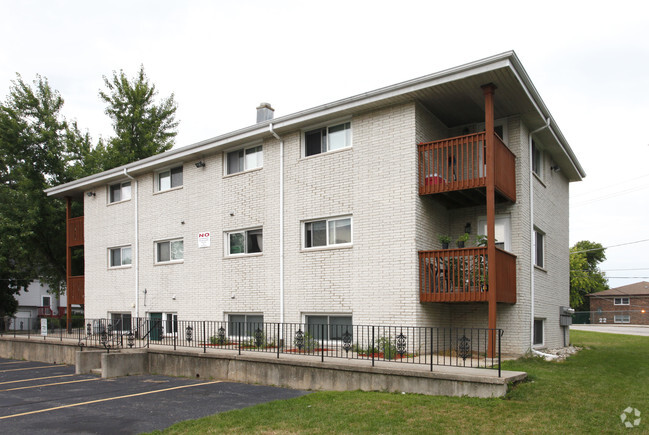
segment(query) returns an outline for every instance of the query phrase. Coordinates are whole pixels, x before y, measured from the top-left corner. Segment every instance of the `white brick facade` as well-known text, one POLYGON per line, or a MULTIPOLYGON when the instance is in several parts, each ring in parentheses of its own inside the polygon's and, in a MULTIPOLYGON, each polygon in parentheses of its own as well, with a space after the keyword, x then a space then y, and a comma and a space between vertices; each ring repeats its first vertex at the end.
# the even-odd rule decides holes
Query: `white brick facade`
MULTIPOLYGON (((429 101, 414 96, 354 110, 323 110, 316 117, 277 130, 283 144, 283 166, 280 161, 280 142, 267 127, 248 139, 234 139, 158 164, 154 157, 149 170, 137 170, 130 200, 108 205, 108 184, 129 179, 116 171, 107 182, 96 182, 83 190, 97 193, 93 198, 84 197, 85 227, 85 311, 88 318, 104 317, 117 311, 143 317, 153 312, 174 313, 182 320, 227 320, 228 314, 258 314, 267 322, 303 322, 306 314, 342 314, 352 316, 354 324, 487 327, 487 303, 420 303, 418 250, 439 249, 438 234, 461 235, 467 222, 476 236, 479 218, 486 216, 486 205, 449 210, 435 196, 421 197, 418 193, 416 144, 448 137, 479 128, 480 119, 450 126, 442 121, 446 114, 429 101), (341 216, 352 217, 352 244, 316 249, 304 249, 304 222, 341 216), (304 131, 341 122, 351 122, 352 146, 304 158, 304 131), (234 257, 226 255, 226 232, 262 228, 264 252, 234 257), (249 145, 263 145, 263 167, 225 176, 226 152, 249 145), (155 264, 155 241, 183 239, 185 256, 179 263, 155 264), (183 164, 183 186, 158 193, 155 188, 156 170, 183 164), (137 258, 130 267, 109 268, 108 248, 130 245, 135 257, 137 232, 137 258), (284 310, 281 314, 280 210, 283 210, 284 281, 284 310), (211 233, 211 246, 198 248, 198 233, 211 233), (280 177, 283 177, 283 206, 280 200, 280 177), (205 167, 194 166, 199 159, 205 162, 205 167)), ((539 146, 546 147, 542 180, 530 173, 529 131, 538 127, 521 114, 513 113, 499 119, 506 127, 506 144, 516 156, 516 203, 497 205, 496 214, 509 216, 511 224, 511 252, 516 255, 517 304, 498 304, 498 328, 504 328, 503 351, 522 354, 530 348, 532 316, 532 273, 534 277, 534 317, 544 320, 544 346, 553 347, 564 345, 559 322, 559 305, 568 305, 568 179, 564 173, 549 170, 556 150, 537 139, 539 146), (545 233, 545 268, 532 267, 532 225, 545 233), (531 221, 530 176, 532 180, 534 217, 531 221)))

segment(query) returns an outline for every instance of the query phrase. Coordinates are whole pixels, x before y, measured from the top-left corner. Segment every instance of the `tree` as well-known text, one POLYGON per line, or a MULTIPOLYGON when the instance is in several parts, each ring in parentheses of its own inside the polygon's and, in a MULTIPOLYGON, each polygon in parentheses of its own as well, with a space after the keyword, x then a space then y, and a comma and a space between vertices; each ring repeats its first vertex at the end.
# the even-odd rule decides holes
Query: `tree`
POLYGON ((14 295, 26 287, 37 277, 50 285, 54 291, 60 291, 65 275, 65 213, 62 203, 47 198, 44 189, 70 180, 67 174, 68 158, 67 143, 77 140, 60 113, 64 102, 58 92, 52 90, 46 79, 38 76, 31 87, 18 75, 11 87, 6 102, 0 106, 0 235, 0 315, 12 315, 18 307, 14 295))
POLYGON ((175 119, 175 113, 177 108, 173 93, 168 98, 163 98, 159 104, 154 103, 157 92, 154 85, 149 83, 144 71, 142 65, 137 75, 131 82, 122 70, 118 73, 114 71, 111 79, 104 76, 104 82, 107 90, 99 93, 100 98, 108 105, 105 112, 112 120, 115 136, 107 142, 104 170, 119 166, 134 161, 149 157, 172 148, 178 123, 175 119))
POLYGON ((600 270, 598 264, 606 260, 605 249, 601 244, 584 240, 576 243, 570 250, 570 305, 577 311, 588 311, 589 307, 588 294, 605 290, 609 288, 605 273, 600 270))

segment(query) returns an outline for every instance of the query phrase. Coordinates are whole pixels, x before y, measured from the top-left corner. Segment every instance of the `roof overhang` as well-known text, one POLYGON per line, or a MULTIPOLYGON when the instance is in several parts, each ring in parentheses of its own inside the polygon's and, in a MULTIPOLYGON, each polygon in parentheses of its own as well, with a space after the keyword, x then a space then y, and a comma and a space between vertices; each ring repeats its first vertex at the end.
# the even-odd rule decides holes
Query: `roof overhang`
POLYGON ((333 102, 257 124, 200 142, 179 148, 46 190, 49 197, 79 197, 85 191, 124 178, 127 173, 132 176, 143 174, 174 163, 203 157, 243 143, 271 136, 270 125, 280 135, 335 117, 350 116, 401 103, 417 101, 424 105, 449 127, 475 122, 484 122, 484 97, 480 86, 489 83, 496 83, 495 117, 500 118, 519 114, 531 132, 550 122, 549 126, 538 133, 538 138, 570 181, 581 180, 585 173, 514 52, 511 51, 453 68, 333 102))

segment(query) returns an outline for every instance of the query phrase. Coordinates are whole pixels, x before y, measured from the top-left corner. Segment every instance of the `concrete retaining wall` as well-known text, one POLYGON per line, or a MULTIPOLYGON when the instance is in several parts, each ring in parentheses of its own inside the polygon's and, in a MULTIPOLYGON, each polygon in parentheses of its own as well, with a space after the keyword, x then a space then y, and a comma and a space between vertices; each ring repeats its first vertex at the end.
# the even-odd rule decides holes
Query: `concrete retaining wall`
POLYGON ((521 372, 503 372, 503 376, 498 379, 494 370, 449 368, 431 372, 422 366, 408 365, 387 365, 372 367, 359 360, 329 360, 323 363, 312 359, 279 359, 267 354, 254 354, 238 355, 234 353, 205 354, 192 352, 151 349, 141 349, 113 351, 93 350, 78 351, 78 346, 47 342, 40 342, 5 338, 0 340, 0 357, 55 363, 76 364, 76 374, 89 373, 100 369, 103 378, 131 375, 150 374, 196 378, 207 378, 284 387, 296 389, 346 391, 359 390, 416 393, 430 395, 485 397, 501 397, 506 394, 508 384, 525 379, 526 374, 521 372))

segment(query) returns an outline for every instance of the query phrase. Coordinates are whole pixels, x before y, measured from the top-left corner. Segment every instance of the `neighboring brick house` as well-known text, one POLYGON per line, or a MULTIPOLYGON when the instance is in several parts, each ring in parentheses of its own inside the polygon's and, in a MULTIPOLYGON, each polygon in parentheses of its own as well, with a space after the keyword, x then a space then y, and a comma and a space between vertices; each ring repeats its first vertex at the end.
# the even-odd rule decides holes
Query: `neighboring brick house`
POLYGON ((590 306, 590 322, 594 324, 597 323, 613 323, 628 324, 649 325, 649 282, 644 281, 619 287, 595 293, 589 294, 590 306))
POLYGON ((68 251, 83 244, 85 255, 85 277, 68 276, 69 303, 85 303, 86 317, 145 317, 155 319, 210 320, 435 326, 503 327, 503 350, 521 354, 533 346, 561 347, 569 331, 559 324, 559 306, 569 306, 568 185, 586 175, 513 51, 506 53, 275 119, 272 107, 263 103, 258 109, 257 124, 47 190, 49 196, 84 201, 84 216, 68 217, 68 251), (472 237, 489 232, 487 245, 442 251, 438 236, 444 234, 455 239, 467 231, 472 237))

